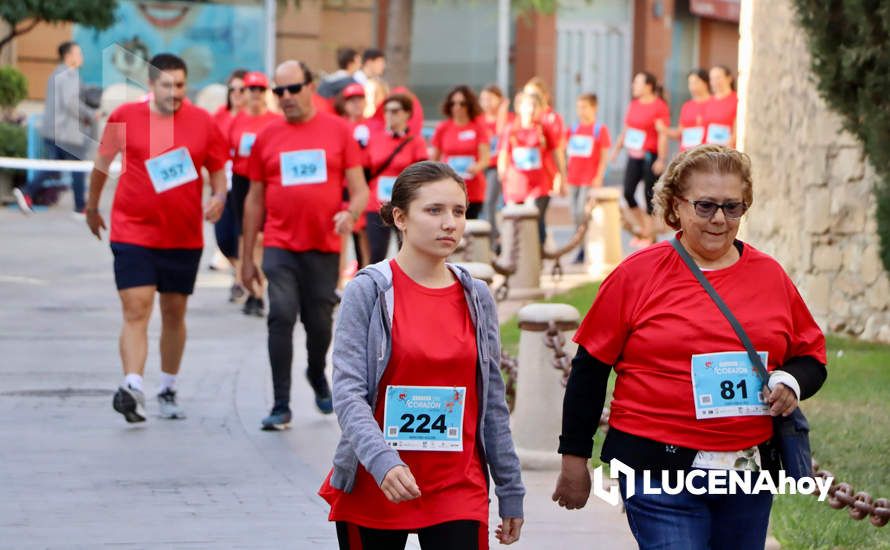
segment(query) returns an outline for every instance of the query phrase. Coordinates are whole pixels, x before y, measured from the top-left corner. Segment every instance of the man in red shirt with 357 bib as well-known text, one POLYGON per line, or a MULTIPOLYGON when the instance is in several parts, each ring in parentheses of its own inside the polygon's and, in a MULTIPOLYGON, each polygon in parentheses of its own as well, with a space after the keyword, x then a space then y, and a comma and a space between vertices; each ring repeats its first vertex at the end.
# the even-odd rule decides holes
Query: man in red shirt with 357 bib
POLYGON ((159 292, 162 323, 160 340, 161 382, 157 398, 162 418, 184 418, 184 413, 177 403, 174 382, 179 370, 186 339, 185 315, 188 297, 193 291, 203 246, 203 219, 216 223, 222 214, 226 195, 225 163, 228 156, 225 140, 209 114, 188 102, 185 96, 187 68, 181 58, 171 54, 157 54, 149 63, 149 100, 120 105, 109 117, 91 174, 85 221, 98 239, 106 225, 99 211, 100 196, 112 161, 119 152, 122 156, 122 169, 115 193, 111 218, 110 244, 114 257, 115 280, 122 306, 124 320, 120 338, 120 353, 126 379, 113 397, 113 406, 129 423, 146 420, 142 382, 148 346, 148 325, 153 307, 155 292, 159 292), (207 167, 213 192, 207 205, 202 208, 203 180, 200 167, 207 167))
MULTIPOLYGON (((318 111, 311 101, 315 88, 311 71, 303 62, 290 60, 276 68, 274 91, 285 118, 270 124, 257 135, 248 162, 250 189, 246 200, 243 227, 244 250, 252 250, 261 226, 264 233, 263 271, 267 278, 270 304, 268 318, 268 347, 273 379, 274 403, 271 413, 262 422, 263 429, 275 430, 287 427, 291 420, 290 399, 293 332, 298 314, 305 328, 308 359, 307 378, 314 391, 316 406, 327 415, 333 411, 330 388, 324 372, 327 352, 331 341, 333 309, 337 301, 335 290, 338 278, 341 236, 350 234, 368 199, 368 189, 362 170, 361 153, 348 124, 338 117, 318 111), (344 178, 350 199, 346 209, 341 207, 344 178)), ((242 280, 245 286, 258 279, 257 267, 249 255, 245 255, 242 264, 242 280)))

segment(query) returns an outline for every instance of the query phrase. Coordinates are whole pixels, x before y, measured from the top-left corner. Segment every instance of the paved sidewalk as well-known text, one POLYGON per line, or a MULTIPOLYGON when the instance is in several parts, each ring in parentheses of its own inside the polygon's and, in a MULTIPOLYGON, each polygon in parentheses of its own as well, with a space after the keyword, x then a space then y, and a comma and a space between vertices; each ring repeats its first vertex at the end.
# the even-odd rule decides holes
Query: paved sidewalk
MULTIPOLYGON (((112 259, 107 244, 90 236, 83 221, 72 219, 66 205, 26 219, 13 209, 0 208, 0 302, 0 464, 0 548, 91 548, 108 546, 130 548, 337 548, 325 503, 314 494, 328 470, 339 431, 335 418, 317 413, 303 377, 304 335, 299 329, 295 337, 294 429, 284 433, 260 432, 259 421, 272 403, 263 320, 242 316, 237 306, 227 303, 229 280, 203 267, 188 315, 189 337, 178 390, 189 418, 179 421, 160 420, 153 400, 159 372, 157 348, 159 317, 156 310, 150 329, 149 361, 146 372, 149 422, 131 427, 111 408, 111 395, 121 378, 117 348, 120 312, 113 284, 112 259)), ((580 512, 564 512, 549 501, 556 473, 527 472, 526 528, 516 548, 537 550, 558 544, 567 548, 636 548, 621 512, 597 501, 580 512)), ((205 267, 212 255, 207 250, 201 263, 205 267)))

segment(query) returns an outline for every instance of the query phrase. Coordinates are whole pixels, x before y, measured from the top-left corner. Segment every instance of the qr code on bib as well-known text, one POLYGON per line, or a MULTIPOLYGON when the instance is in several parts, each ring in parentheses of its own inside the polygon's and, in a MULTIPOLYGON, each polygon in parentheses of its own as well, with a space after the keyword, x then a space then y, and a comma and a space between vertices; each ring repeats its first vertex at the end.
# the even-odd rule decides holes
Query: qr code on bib
POLYGON ((453 438, 458 436, 458 430, 459 429, 451 427, 453 428, 448 428, 448 436, 449 438, 453 438))
POLYGON ((701 405, 710 405, 713 403, 712 396, 709 394, 705 394, 701 396, 700 397, 700 401, 701 405))
POLYGON ((396 437, 398 434, 398 428, 394 426, 390 426, 389 428, 388 426, 388 436, 391 437, 396 437))

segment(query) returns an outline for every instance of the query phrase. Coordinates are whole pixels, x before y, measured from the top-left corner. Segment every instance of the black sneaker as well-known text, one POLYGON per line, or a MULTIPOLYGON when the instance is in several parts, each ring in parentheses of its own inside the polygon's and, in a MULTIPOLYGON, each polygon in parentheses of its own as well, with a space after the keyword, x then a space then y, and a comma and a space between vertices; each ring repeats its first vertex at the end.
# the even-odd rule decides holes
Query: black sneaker
POLYGON ((250 296, 246 300, 242 311, 244 314, 249 316, 264 317, 264 304, 263 299, 250 296))
POLYGON ((307 378, 315 394, 315 404, 322 413, 326 415, 333 413, 332 396, 330 388, 326 378, 323 374, 320 377, 314 378, 307 371, 307 378))
POLYGON ((234 303, 240 300, 244 296, 246 292, 244 288, 240 285, 236 283, 232 285, 230 289, 229 302, 234 303))
POLYGON ((143 392, 128 385, 119 387, 113 398, 113 409, 124 416, 127 422, 132 423, 144 422, 147 418, 144 410, 145 400, 143 392))
POLYGON ((275 405, 268 416, 261 421, 261 429, 267 431, 280 431, 289 428, 292 417, 290 409, 286 406, 275 405))

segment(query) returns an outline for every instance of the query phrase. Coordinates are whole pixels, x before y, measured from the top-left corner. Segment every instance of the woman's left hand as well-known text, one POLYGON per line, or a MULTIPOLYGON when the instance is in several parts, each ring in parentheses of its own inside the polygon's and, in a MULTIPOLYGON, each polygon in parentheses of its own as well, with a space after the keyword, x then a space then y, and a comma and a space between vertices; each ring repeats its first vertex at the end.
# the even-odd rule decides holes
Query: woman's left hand
POLYGON ((765 401, 770 405, 770 416, 788 416, 798 407, 798 401, 795 392, 780 382, 773 391, 765 386, 763 392, 765 401))
POLYGON ((524 520, 521 518, 502 518, 502 523, 496 528, 496 537, 500 544, 507 545, 511 544, 519 540, 521 528, 524 520))

